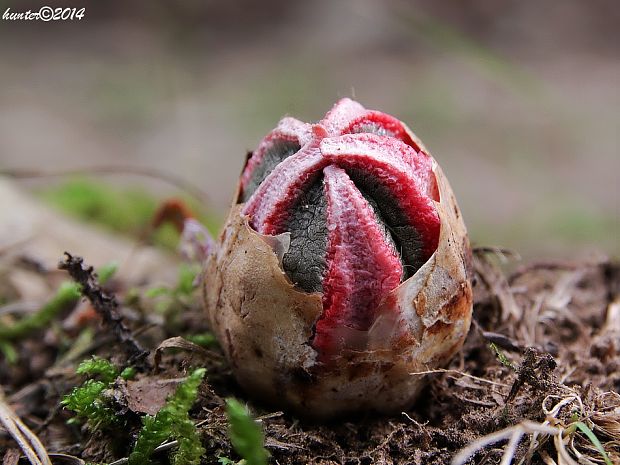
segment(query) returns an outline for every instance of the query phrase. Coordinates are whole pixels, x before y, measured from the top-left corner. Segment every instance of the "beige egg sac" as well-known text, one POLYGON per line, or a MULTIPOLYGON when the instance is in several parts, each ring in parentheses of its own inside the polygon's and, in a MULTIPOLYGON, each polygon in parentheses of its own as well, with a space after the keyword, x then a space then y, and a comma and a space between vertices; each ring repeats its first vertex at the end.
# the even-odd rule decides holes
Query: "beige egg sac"
POLYGON ((206 262, 204 296, 208 320, 232 367, 238 381, 252 396, 307 417, 322 418, 369 410, 395 414, 410 407, 426 381, 424 376, 411 374, 443 366, 460 350, 469 329, 472 309, 471 253, 465 226, 447 178, 422 144, 403 123, 384 113, 368 110, 352 100, 342 99, 319 123, 309 124, 287 117, 265 138, 249 158, 241 178, 240 188, 217 246, 206 262))

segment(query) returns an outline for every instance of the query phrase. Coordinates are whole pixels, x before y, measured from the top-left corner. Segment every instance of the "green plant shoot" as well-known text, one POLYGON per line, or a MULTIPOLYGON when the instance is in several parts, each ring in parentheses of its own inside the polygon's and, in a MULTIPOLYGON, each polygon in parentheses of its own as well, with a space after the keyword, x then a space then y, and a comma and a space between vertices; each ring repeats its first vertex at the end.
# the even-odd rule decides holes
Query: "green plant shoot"
POLYGON ((245 406, 235 399, 231 398, 227 400, 227 413, 229 424, 229 436, 232 444, 236 452, 245 459, 246 465, 267 465, 268 452, 264 447, 264 436, 261 426, 251 418, 245 406))
POLYGON ((600 453, 604 460, 606 465, 613 465, 603 446, 600 441, 594 433, 585 423, 581 421, 577 421, 572 424, 573 425, 584 433, 590 441, 600 453))
POLYGON ((7 326, 0 323, 0 341, 6 341, 15 340, 25 336, 34 331, 45 327, 62 311, 76 304, 80 297, 80 290, 79 285, 71 282, 65 282, 59 288, 55 296, 38 311, 31 315, 25 317, 10 326, 7 326))
POLYGON ((498 360, 501 364, 513 370, 516 370, 516 367, 497 346, 497 345, 491 342, 489 345, 493 352, 495 353, 498 360))

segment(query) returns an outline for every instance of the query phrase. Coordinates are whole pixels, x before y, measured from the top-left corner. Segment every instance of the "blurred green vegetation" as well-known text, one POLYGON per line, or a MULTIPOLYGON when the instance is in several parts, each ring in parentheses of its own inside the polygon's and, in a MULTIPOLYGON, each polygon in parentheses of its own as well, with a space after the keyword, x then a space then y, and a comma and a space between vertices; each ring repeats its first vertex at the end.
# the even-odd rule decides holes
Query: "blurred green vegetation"
MULTIPOLYGON (((28 36, 24 23, 4 32, 16 45, 7 40, 5 74, 7 85, 0 89, 0 99, 7 102, 0 147, 9 158, 7 165, 39 168, 49 161, 61 167, 100 162, 104 154, 110 162, 152 166, 202 186, 222 217, 226 212, 247 150, 252 150, 284 114, 308 121, 317 121, 339 97, 353 97, 365 106, 390 113, 407 123, 425 143, 446 173, 454 189, 474 243, 515 247, 525 258, 549 251, 549 258, 572 257, 576 251, 595 249, 620 257, 617 137, 617 95, 612 84, 617 73, 613 38, 619 29, 611 23, 610 0, 595 8, 579 1, 541 13, 539 6, 525 2, 506 4, 485 0, 468 3, 415 0, 345 4, 323 1, 311 5, 280 2, 277 15, 268 13, 270 1, 260 8, 248 1, 232 11, 223 3, 194 3, 149 11, 149 16, 107 6, 91 11, 88 21, 96 21, 103 34, 92 35, 91 25, 73 37, 32 30, 38 45, 26 56, 18 46, 28 36), (127 21, 119 29, 118 17, 127 21), (26 136, 36 129, 38 138, 26 136)), ((102 192, 99 186, 76 186, 47 189, 54 204, 84 219, 136 236, 148 225, 158 201, 140 192, 102 192)), ((168 225, 156 233, 158 244, 175 244, 177 234, 168 225)), ((205 212, 202 217, 213 232, 218 222, 213 212, 205 212)))
MULTIPOLYGON (((153 230, 151 228, 155 215, 163 200, 155 197, 143 189, 120 187, 83 177, 68 180, 60 184, 39 189, 37 193, 45 201, 64 212, 79 219, 102 226, 111 231, 137 238, 147 238, 157 245, 170 249, 175 249, 179 240, 179 233, 171 223, 165 223, 153 230)), ((203 209, 197 200, 185 195, 175 196, 183 201, 198 220, 202 222, 213 234, 217 233, 221 221, 216 215, 203 209)))
POLYGON ((558 251, 572 251, 571 256, 583 256, 596 250, 600 253, 607 251, 614 256, 620 254, 620 240, 616 234, 620 229, 620 220, 593 206, 580 204, 576 201, 570 205, 565 202, 559 202, 548 199, 542 201, 519 221, 506 224, 488 223, 483 220, 473 221, 469 226, 470 236, 476 245, 495 245, 504 246, 517 251, 525 258, 532 258, 557 255, 558 251), (503 242, 498 245, 498 238, 502 238, 503 242))

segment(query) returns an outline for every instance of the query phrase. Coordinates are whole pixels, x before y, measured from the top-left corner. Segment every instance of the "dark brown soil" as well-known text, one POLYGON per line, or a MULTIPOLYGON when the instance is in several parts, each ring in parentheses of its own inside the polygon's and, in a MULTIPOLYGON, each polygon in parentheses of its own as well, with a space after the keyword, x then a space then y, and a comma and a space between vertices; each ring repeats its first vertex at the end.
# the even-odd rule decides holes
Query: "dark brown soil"
MULTIPOLYGON (((110 358, 122 366, 128 357, 114 342, 114 334, 102 327, 100 319, 81 304, 82 317, 77 324, 75 311, 63 314, 59 320, 17 342, 18 363, 10 364, 0 357, 0 381, 9 405, 40 438, 49 451, 70 454, 92 462, 111 462, 128 455, 140 424, 139 413, 155 411, 190 366, 206 366, 209 372, 191 416, 197 421, 206 420, 200 428, 207 454, 202 463, 215 465, 218 456, 237 457, 229 442, 223 399, 231 395, 248 403, 265 428, 266 444, 273 464, 448 464, 457 451, 485 435, 527 420, 539 423, 550 419, 545 410, 571 395, 583 404, 577 416, 589 425, 605 447, 613 463, 620 463, 620 295, 620 266, 616 263, 533 263, 517 269, 506 278, 493 251, 476 252, 476 270, 474 324, 463 349, 447 370, 429 374, 429 383, 415 407, 395 418, 368 414, 327 424, 311 424, 255 402, 239 389, 218 349, 190 350, 177 338, 163 346, 157 357, 138 363, 142 370, 135 381, 117 383, 114 390, 115 405, 127 425, 123 430, 94 432, 65 423, 72 416, 58 405, 61 398, 83 379, 74 374, 77 363, 93 354, 110 358), (76 352, 76 337, 88 327, 96 329, 95 337, 76 352)), ((199 300, 179 302, 179 309, 164 317, 154 317, 146 302, 134 299, 129 305, 129 290, 120 282, 112 282, 108 289, 116 293, 120 313, 142 347, 154 349, 167 338, 207 331, 199 300)), ((469 463, 498 464, 507 441, 493 444, 475 454, 469 463)), ((17 444, 0 428, 0 458, 4 457, 4 464, 15 464, 17 444)), ((574 449, 603 464, 601 457, 584 435, 574 435, 574 449)), ((549 440, 534 452, 529 463, 544 464, 543 457, 558 457, 553 445, 549 440)), ((573 408, 552 415, 554 424, 565 425, 575 420, 573 408)), ((8 272, 27 268, 33 274, 32 263, 16 260, 6 265, 8 272)), ((514 464, 525 454, 530 442, 527 434, 517 449, 514 464)), ((12 301, 19 302, 20 295, 11 295, 12 301)), ((45 277, 58 280, 57 272, 45 277)), ((167 464, 165 453, 158 459, 167 464)), ((9 288, 2 295, 9 298, 9 288)))

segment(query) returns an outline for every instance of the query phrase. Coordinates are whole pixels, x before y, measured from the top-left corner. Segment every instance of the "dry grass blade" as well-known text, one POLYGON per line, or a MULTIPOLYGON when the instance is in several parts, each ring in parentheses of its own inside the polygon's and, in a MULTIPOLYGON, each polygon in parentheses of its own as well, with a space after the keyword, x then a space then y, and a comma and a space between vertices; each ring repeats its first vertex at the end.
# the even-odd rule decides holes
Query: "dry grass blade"
MULTIPOLYGON (((602 449, 597 449, 597 447, 592 444, 587 444, 583 446, 591 455, 589 456, 580 452, 577 448, 575 441, 577 437, 575 434, 570 437, 569 446, 570 450, 573 456, 577 458, 577 462, 581 465, 581 464, 588 465, 600 465, 598 461, 592 460, 589 458, 592 457, 593 458, 595 454, 600 454, 602 449)), ((603 461, 609 458, 605 455, 601 455, 603 461)), ((606 465, 613 465, 612 463, 606 462, 606 465)))
POLYGON ((591 419, 594 424, 596 429, 601 431, 618 443, 620 443, 620 407, 618 411, 602 413, 597 412, 592 415, 591 419))
POLYGON ((558 465, 556 461, 551 458, 547 452, 543 450, 544 451, 540 451, 540 454, 542 459, 545 464, 546 465, 558 465))
POLYGON ((545 303, 548 308, 558 311, 565 310, 573 295, 572 289, 576 286, 583 277, 585 273, 584 269, 575 271, 569 272, 560 277, 553 288, 547 296, 546 295, 545 303))
POLYGON ((487 446, 494 443, 505 440, 509 441, 502 458, 500 465, 509 465, 512 461, 517 447, 523 435, 537 433, 551 435, 557 435, 561 432, 558 428, 545 425, 526 420, 518 424, 485 436, 475 441, 460 451, 452 460, 451 465, 464 465, 473 454, 487 446))
POLYGON ((4 393, 0 389, 0 421, 5 428, 16 442, 26 457, 32 465, 52 465, 51 461, 45 448, 36 435, 26 426, 5 401, 4 393))
POLYGON ((566 448, 565 441, 561 434, 558 434, 553 437, 555 447, 558 453, 558 461, 557 459, 559 465, 581 465, 572 458, 566 448))
POLYGON ((430 374, 439 374, 437 373, 446 374, 450 374, 465 377, 481 382, 497 386, 508 387, 508 385, 506 384, 493 381, 478 377, 458 370, 452 369, 435 369, 429 370, 409 373, 410 375, 414 376, 420 376, 430 374))
POLYGON ((483 255, 488 254, 496 256, 502 263, 506 263, 512 260, 520 261, 521 257, 518 252, 513 250, 502 247, 494 246, 478 246, 473 249, 473 253, 477 255, 483 255))
POLYGON ((620 332, 620 297, 617 297, 614 301, 610 303, 607 309, 606 320, 604 330, 610 332, 620 332))
POLYGON ((585 417, 585 408, 582 400, 577 394, 573 393, 566 397, 550 395, 543 400, 541 408, 546 415, 545 422, 537 423, 528 420, 478 439, 462 450, 452 460, 451 465, 464 465, 471 456, 488 445, 504 440, 508 441, 501 460, 500 465, 510 465, 514 459, 519 443, 525 434, 531 435, 529 447, 517 465, 529 464, 535 452, 539 452, 544 463, 550 465, 597 465, 602 462, 596 456, 599 452, 607 465, 611 463, 603 447, 598 439, 587 425, 580 421, 572 421, 566 425, 559 414, 566 406, 573 406, 569 411, 581 417, 585 417), (577 429, 585 433, 591 443, 590 447, 586 444, 585 448, 590 455, 579 451, 575 445, 575 433, 577 429), (553 444, 557 454, 556 461, 545 451, 540 449, 549 436, 553 438, 553 444), (550 409, 546 406, 551 399, 559 399, 550 409))
MULTIPOLYGON (((564 398, 553 395, 549 395, 542 401, 542 409, 546 416, 546 420, 541 425, 548 426, 553 422, 555 425, 556 417, 564 406, 577 402, 579 406, 579 412, 583 412, 583 405, 579 396, 573 395, 564 398), (552 408, 547 408, 547 402, 552 399, 560 399, 552 408)), ((528 450, 524 457, 519 463, 521 465, 525 463, 529 464, 535 452, 543 445, 546 440, 546 436, 539 440, 539 433, 535 432, 532 436, 528 450)), ((549 458, 550 462, 548 463, 556 463, 553 459, 549 458)))
POLYGON ((488 250, 482 250, 476 249, 474 252, 474 266, 476 274, 482 283, 487 287, 489 291, 497 300, 502 311, 502 321, 506 321, 511 317, 518 321, 521 317, 522 313, 515 300, 506 277, 498 265, 489 257, 488 250))
POLYGON ((86 462, 82 459, 71 455, 55 453, 50 453, 49 456, 53 460, 55 465, 86 465, 86 462))

